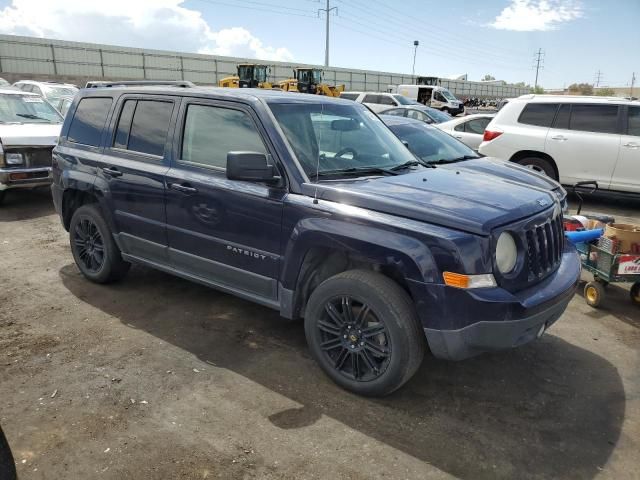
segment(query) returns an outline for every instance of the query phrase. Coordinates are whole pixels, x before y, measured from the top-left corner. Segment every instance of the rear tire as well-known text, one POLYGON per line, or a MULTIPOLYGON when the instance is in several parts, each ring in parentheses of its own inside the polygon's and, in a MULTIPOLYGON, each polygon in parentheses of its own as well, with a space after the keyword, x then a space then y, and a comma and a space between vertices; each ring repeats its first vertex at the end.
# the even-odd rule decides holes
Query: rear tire
POLYGON ((121 253, 115 242, 111 231, 104 219, 97 205, 92 204, 82 206, 75 211, 70 222, 69 234, 72 253, 75 261, 82 274, 91 281, 97 283, 109 283, 123 278, 130 268, 130 264, 122 259, 121 253))
POLYGON ((426 346, 425 338, 411 299, 405 291, 394 281, 378 273, 365 270, 352 270, 330 277, 315 289, 308 302, 305 315, 305 333, 311 354, 328 376, 340 386, 357 394, 368 396, 381 396, 389 394, 399 388, 412 377, 422 362, 426 346))
POLYGON ((527 157, 517 161, 517 163, 525 167, 535 171, 543 174, 555 180, 558 180, 555 170, 551 162, 543 158, 539 157, 527 157))

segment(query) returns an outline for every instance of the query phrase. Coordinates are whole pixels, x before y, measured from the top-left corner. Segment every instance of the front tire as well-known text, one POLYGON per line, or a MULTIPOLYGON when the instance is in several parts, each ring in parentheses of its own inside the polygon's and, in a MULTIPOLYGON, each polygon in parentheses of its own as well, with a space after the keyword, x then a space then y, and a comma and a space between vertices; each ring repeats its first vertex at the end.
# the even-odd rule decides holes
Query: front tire
POLYGON ((94 204, 82 205, 75 211, 71 219, 69 231, 71 248, 74 259, 82 274, 88 279, 96 283, 108 283, 121 279, 130 268, 130 264, 122 259, 121 253, 115 242, 111 231, 103 218, 98 206, 94 204))
POLYGON ((525 167, 535 171, 543 174, 555 180, 558 180, 555 170, 551 162, 543 158, 537 157, 527 157, 517 161, 517 163, 525 167))
POLYGON ((312 355, 329 377, 340 386, 357 394, 368 396, 381 396, 389 394, 399 388, 412 377, 422 362, 426 343, 412 301, 406 292, 395 282, 379 273, 363 270, 351 270, 334 276, 326 280, 314 290, 307 305, 305 317, 305 333, 312 355))

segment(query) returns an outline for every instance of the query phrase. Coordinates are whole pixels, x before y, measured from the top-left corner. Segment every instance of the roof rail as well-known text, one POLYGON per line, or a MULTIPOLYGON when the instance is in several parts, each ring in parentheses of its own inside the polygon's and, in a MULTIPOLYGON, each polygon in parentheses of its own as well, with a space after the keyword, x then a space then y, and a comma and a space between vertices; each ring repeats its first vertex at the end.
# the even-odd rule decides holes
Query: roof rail
POLYGON ((126 86, 172 86, 184 88, 190 88, 196 85, 189 81, 164 81, 142 80, 135 80, 131 81, 90 81, 86 83, 85 88, 102 88, 126 86))

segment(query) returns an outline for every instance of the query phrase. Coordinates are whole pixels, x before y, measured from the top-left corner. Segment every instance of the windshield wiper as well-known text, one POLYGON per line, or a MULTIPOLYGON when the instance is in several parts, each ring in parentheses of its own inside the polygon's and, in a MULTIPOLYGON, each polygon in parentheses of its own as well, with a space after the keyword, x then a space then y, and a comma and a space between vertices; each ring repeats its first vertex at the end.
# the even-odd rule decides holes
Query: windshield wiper
POLYGON ((14 115, 19 116, 24 118, 33 119, 44 120, 49 121, 49 119, 32 114, 17 113, 14 115))
POLYGON ((451 159, 441 159, 434 161, 428 163, 435 164, 447 164, 459 162, 472 159, 476 159, 481 158, 480 156, 472 155, 463 155, 465 156, 458 157, 451 159))
POLYGON ((396 171, 408 168, 414 166, 423 165, 422 163, 417 161, 418 160, 411 160, 409 161, 408 161, 390 168, 391 171, 396 171))
MULTIPOLYGON (((348 167, 350 168, 327 170, 318 172, 317 177, 338 176, 342 175, 349 176, 355 176, 371 174, 376 174, 397 175, 399 174, 392 169, 388 169, 377 167, 363 167, 359 168, 353 167, 348 167)), ((316 176, 315 174, 311 176, 316 176)))

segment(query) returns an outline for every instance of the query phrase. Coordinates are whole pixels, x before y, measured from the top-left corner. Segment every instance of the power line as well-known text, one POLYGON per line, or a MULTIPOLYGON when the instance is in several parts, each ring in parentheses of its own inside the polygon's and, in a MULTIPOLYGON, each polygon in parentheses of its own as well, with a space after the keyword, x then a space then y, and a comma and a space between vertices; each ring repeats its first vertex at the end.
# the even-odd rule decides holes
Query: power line
POLYGON ((282 15, 303 17, 316 19, 318 17, 311 15, 312 12, 307 10, 279 6, 274 4, 270 4, 252 1, 252 2, 245 1, 248 3, 252 3, 259 6, 253 6, 241 5, 215 0, 194 0, 196 1, 213 5, 220 5, 230 7, 252 10, 256 11, 274 13, 282 15), (284 11, 274 10, 274 8, 282 9, 284 11), (310 14, 299 13, 296 12, 307 12, 310 14))

